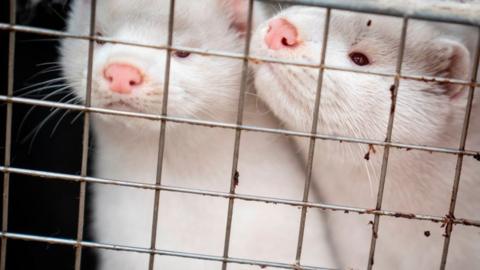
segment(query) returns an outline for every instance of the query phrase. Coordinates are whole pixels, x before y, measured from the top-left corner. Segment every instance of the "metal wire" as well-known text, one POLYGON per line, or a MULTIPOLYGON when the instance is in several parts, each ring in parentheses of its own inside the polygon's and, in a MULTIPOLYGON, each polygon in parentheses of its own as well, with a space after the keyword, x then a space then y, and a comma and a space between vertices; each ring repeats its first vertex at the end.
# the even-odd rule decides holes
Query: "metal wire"
MULTIPOLYGON (((166 120, 162 118, 160 129, 159 142, 156 178, 156 185, 161 185, 163 166, 163 159, 165 144, 166 120)), ((168 101, 170 74, 171 52, 170 50, 166 50, 164 82, 163 92, 162 109, 162 116, 167 116, 168 101)), ((155 249, 156 247, 157 230, 159 210, 160 194, 160 189, 156 189, 155 192, 152 219, 152 224, 150 244, 150 249, 155 249)), ((167 43, 167 47, 171 47, 173 38, 174 13, 175 9, 175 0, 170 0, 167 43)), ((151 253, 149 257, 149 270, 154 270, 155 254, 151 253)))
POLYGON ((480 26, 480 19, 478 15, 480 11, 480 5, 473 9, 471 5, 468 8, 462 7, 459 1, 422 1, 410 2, 406 5, 404 1, 367 0, 357 1, 359 0, 344 0, 340 1, 336 0, 257 0, 264 2, 278 3, 309 6, 313 6, 366 13, 402 17, 409 17, 409 18, 460 24, 480 26))
MULTIPOLYGON (((15 45, 16 36, 14 31, 9 31, 8 64, 8 75, 7 96, 12 97, 13 93, 14 83, 15 45)), ((13 104, 8 102, 6 110, 6 119, 5 142, 4 162, 5 166, 10 166, 11 160, 11 149, 12 127, 13 104)), ((9 201, 10 181, 10 175, 7 171, 5 174, 4 172, 3 185, 2 212, 2 233, 8 232, 9 201)), ((7 238, 3 237, 2 236, 0 250, 0 270, 6 270, 7 238)), ((10 8, 9 15, 11 24, 16 24, 16 4, 15 0, 10 0, 10 8)))
MULTIPOLYGON (((454 215, 460 179, 463 162, 463 155, 459 153, 457 160, 453 186, 449 210, 448 217, 454 217, 454 215)), ((470 87, 468 95, 468 99, 465 114, 460 143, 459 144, 459 150, 465 149, 469 126, 472 107, 474 94, 474 87, 470 87)), ((453 228, 453 224, 447 222, 444 237, 444 242, 440 269, 444 270, 446 266, 448 252, 451 235, 453 228)), ((471 81, 475 83, 478 73, 479 64, 480 58, 480 26, 477 30, 478 39, 477 42, 477 48, 475 52, 474 62, 472 68, 471 81)))
MULTIPOLYGON (((248 0, 248 16, 245 37, 244 55, 245 57, 242 67, 241 82, 237 111, 237 120, 236 122, 239 127, 243 122, 243 116, 245 96, 248 83, 247 81, 248 77, 248 62, 247 58, 250 52, 250 43, 252 26, 253 6, 253 0, 248 0)), ((231 173, 229 193, 233 195, 235 193, 236 183, 238 176, 238 163, 240 151, 240 142, 242 129, 237 128, 235 134, 235 138, 231 173)), ((234 198, 229 198, 226 226, 223 255, 223 259, 227 259, 229 255, 229 251, 231 234, 231 229, 233 214, 234 202, 234 198)), ((227 270, 227 263, 225 260, 222 264, 222 270, 227 270)))
POLYGON ((110 115, 114 115, 159 121, 164 119, 169 122, 180 123, 210 127, 230 129, 241 129, 246 131, 266 133, 307 138, 315 137, 317 139, 332 141, 363 144, 379 146, 384 146, 388 145, 393 148, 404 149, 407 151, 413 150, 424 151, 432 153, 457 154, 461 154, 478 159, 480 158, 480 150, 468 150, 460 151, 454 148, 409 144, 394 142, 387 142, 362 138, 347 137, 322 134, 311 134, 313 133, 270 128, 264 128, 255 126, 241 125, 210 121, 168 116, 164 116, 152 114, 131 112, 93 107, 87 107, 82 105, 70 104, 48 101, 25 98, 4 96, 0 95, 0 101, 46 107, 58 108, 79 111, 86 111, 110 115))
MULTIPOLYGON (((267 261, 254 260, 239 258, 225 258, 218 256, 205 255, 201 254, 155 249, 151 249, 121 245, 116 245, 93 242, 82 241, 81 244, 83 247, 132 252, 146 254, 152 254, 166 256, 170 256, 182 258, 221 262, 232 263, 247 265, 257 266, 261 268, 266 268, 268 267, 284 269, 305 270, 333 270, 335 269, 310 266, 298 266, 291 264, 280 263, 267 261)), ((0 236, 5 238, 32 241, 43 242, 51 244, 56 244, 74 246, 77 242, 74 240, 50 237, 39 236, 26 234, 14 233, 0 233, 0 236)))
MULTIPOLYGON (((86 181, 80 181, 79 202, 78 211, 77 234, 77 243, 75 253, 75 270, 81 270, 82 247, 81 243, 83 239, 84 224, 85 218, 86 185, 86 181)), ((84 111, 84 118, 82 148, 81 176, 87 176, 88 170, 89 139, 90 125, 90 112, 84 111)), ((85 107, 91 107, 92 78, 94 47, 94 40, 89 40, 88 55, 87 66, 88 64, 87 75, 86 90, 85 107)), ((96 31, 95 29, 96 13, 96 0, 92 0, 90 3, 90 35, 94 35, 96 31)))
MULTIPOLYGON (((386 135, 385 142, 391 142, 396 107, 397 95, 400 81, 400 77, 405 47, 408 22, 408 16, 403 19, 402 31, 401 34, 396 66, 396 72, 398 75, 394 78, 394 83, 390 89, 391 95, 391 103, 390 112, 386 135)), ((384 148, 384 153, 382 162, 380 179, 376 205, 376 210, 380 210, 382 205, 387 170, 389 158, 389 152, 390 148, 387 144, 384 148)), ((373 224, 370 250, 367 268, 369 270, 373 269, 376 240, 378 237, 378 230, 380 218, 380 215, 375 215, 373 224)))
MULTIPOLYGON (((309 141, 309 145, 307 161, 306 174, 303 196, 303 202, 308 202, 309 193, 312 177, 313 162, 315 149, 315 144, 316 140, 313 136, 309 141)), ((312 120, 311 133, 314 134, 317 132, 319 113, 320 102, 323 82, 324 68, 320 67, 318 75, 318 80, 312 120)), ((299 230, 295 260, 296 264, 300 265, 300 262, 303 244, 304 234, 306 219, 307 211, 307 207, 302 207, 299 230)), ((321 51, 320 60, 321 67, 325 62, 328 37, 330 21, 331 10, 327 9, 324 23, 322 47, 321 51)))
MULTIPOLYGON (((323 67, 318 64, 314 64, 306 62, 296 61, 289 61, 266 57, 250 56, 252 55, 246 56, 243 54, 212 50, 192 48, 188 47, 176 46, 156 45, 140 43, 99 36, 79 35, 53 30, 35 27, 8 24, 4 23, 0 23, 0 30, 22 32, 62 38, 69 38, 85 40, 91 40, 108 43, 125 45, 162 50, 183 51, 206 56, 213 56, 229 58, 243 60, 247 59, 252 62, 257 63, 261 62, 282 64, 317 69, 323 67)), ((429 76, 401 75, 401 79, 432 82, 455 84, 471 86, 472 82, 458 79, 429 76)), ((344 67, 323 65, 324 70, 332 70, 357 73, 358 74, 373 75, 385 77, 394 77, 398 75, 393 73, 367 71, 356 69, 342 68, 344 67)), ((480 87, 480 83, 476 82, 475 86, 480 87)))
POLYGON ((152 184, 148 184, 149 180, 144 178, 142 182, 133 182, 110 179, 91 177, 84 177, 77 175, 65 174, 20 168, 0 166, 0 171, 10 173, 38 177, 42 179, 46 179, 77 182, 84 181, 88 183, 93 183, 144 189, 154 190, 158 189, 164 191, 196 195, 224 198, 233 198, 248 201, 269 203, 299 207, 304 207, 335 211, 340 211, 346 213, 351 213, 386 216, 405 219, 411 219, 446 224, 450 222, 457 225, 480 227, 480 220, 476 220, 460 218, 443 217, 395 211, 380 210, 320 203, 307 202, 261 196, 238 194, 232 194, 225 192, 197 189, 160 185, 152 184))
POLYGON ((250 56, 250 37, 252 22, 253 0, 249 0, 248 20, 245 46, 243 54, 172 46, 173 23, 175 0, 170 0, 170 9, 167 45, 143 44, 95 36, 95 0, 91 2, 90 35, 75 35, 59 31, 34 27, 16 25, 15 11, 15 0, 10 0, 10 23, 0 23, 0 31, 9 31, 8 95, 0 95, 0 101, 7 103, 5 154, 5 163, 0 169, 4 174, 3 213, 1 239, 0 270, 6 270, 7 239, 17 239, 75 246, 75 270, 81 270, 82 247, 98 248, 151 254, 149 260, 149 270, 154 269, 155 255, 162 255, 222 262, 222 269, 227 269, 227 263, 235 263, 289 269, 326 269, 300 265, 307 208, 315 208, 324 210, 373 215, 374 219, 368 265, 369 270, 373 268, 376 243, 380 216, 386 216, 442 223, 447 225, 440 270, 445 269, 453 224, 458 225, 480 227, 480 221, 453 217, 464 155, 480 159, 480 148, 475 151, 465 149, 474 91, 480 84, 476 79, 480 49, 480 31, 472 77, 470 81, 448 78, 402 75, 401 70, 408 20, 412 18, 480 26, 480 17, 473 12, 462 7, 435 4, 425 8, 421 5, 410 7, 400 4, 383 5, 379 0, 356 1, 352 0, 339 1, 329 0, 257 0, 259 1, 327 7, 327 12, 320 64, 296 62, 254 56, 250 56), (22 32, 50 36, 89 40, 86 105, 76 105, 17 97, 13 97, 13 88, 15 41, 15 32, 22 32), (127 112, 91 107, 90 101, 92 88, 92 67, 95 41, 99 41, 164 50, 166 54, 164 90, 161 115, 127 112), (215 56, 243 60, 242 78, 239 98, 236 124, 232 124, 167 116, 171 52, 177 50, 208 56, 215 56), (72 175, 10 167, 11 151, 12 113, 14 103, 66 109, 84 112, 84 121, 81 175, 72 175), (268 62, 319 69, 319 77, 311 132, 301 132, 279 129, 274 129, 243 125, 244 100, 247 84, 247 71, 249 62, 268 62), (394 78, 391 108, 385 142, 363 138, 342 137, 322 134, 316 134, 323 76, 324 70, 331 70, 394 78), (157 172, 154 184, 112 180, 87 176, 90 113, 97 113, 140 118, 160 121, 160 127, 157 172), (391 142, 396 103, 396 98, 400 79, 456 84, 470 87, 459 149, 391 142), (162 185, 161 181, 166 128, 167 122, 231 129, 235 129, 235 140, 229 192, 223 192, 167 186, 162 185), (316 139, 383 146, 384 152, 376 208, 370 209, 308 202, 315 143, 316 139), (235 181, 240 151, 241 131, 258 132, 310 138, 305 187, 302 201, 239 194, 235 193, 235 181), (443 217, 406 213, 381 209, 390 147, 402 149, 453 154, 458 155, 449 213, 443 217), (396 16, 404 18, 395 74, 365 71, 325 65, 326 44, 328 37, 328 27, 330 16, 330 9, 337 9, 396 16), (8 232, 8 210, 9 180, 11 174, 29 175, 49 179, 80 182, 79 210, 76 240, 54 238, 8 232), (150 249, 83 241, 83 235, 85 211, 85 192, 87 183, 94 183, 155 190, 150 249), (226 198, 229 202, 227 216, 223 256, 213 256, 156 249, 156 241, 159 210, 160 191, 174 192, 194 195, 226 198), (302 208, 295 263, 289 264, 234 258, 229 257, 229 251, 234 203, 236 199, 250 201, 288 205, 302 208))

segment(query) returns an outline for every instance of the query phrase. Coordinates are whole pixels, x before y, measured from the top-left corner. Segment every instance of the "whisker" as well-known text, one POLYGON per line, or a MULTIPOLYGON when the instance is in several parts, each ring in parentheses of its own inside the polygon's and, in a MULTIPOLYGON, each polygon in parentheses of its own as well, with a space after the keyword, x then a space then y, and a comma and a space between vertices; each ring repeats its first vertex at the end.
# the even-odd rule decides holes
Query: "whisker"
POLYGON ((27 86, 16 90, 15 92, 21 92, 35 87, 40 86, 47 84, 56 82, 61 81, 65 79, 64 77, 59 77, 57 78, 56 78, 40 82, 33 84, 27 86))
MULTIPOLYGON (((64 118, 65 118, 65 116, 74 111, 72 110, 66 110, 59 119, 53 128, 49 136, 51 138, 52 138, 55 132, 64 118)), ((78 99, 78 97, 74 97, 66 102, 67 103, 69 103, 78 99)))
POLYGON ((60 63, 62 62, 58 61, 53 61, 51 62, 45 62, 37 64, 35 65, 38 67, 48 65, 53 65, 60 66, 60 63))
MULTIPOLYGON (((36 104, 35 106, 31 106, 33 107, 29 109, 23 118, 19 126, 18 130, 19 134, 20 134, 27 119, 33 111, 37 106, 36 104)), ((64 87, 57 90, 52 93, 49 94, 42 98, 41 100, 44 100, 54 95, 59 93, 64 90, 69 88, 69 86, 65 87, 64 87)))
POLYGON ((40 38, 36 39, 32 39, 22 40, 17 43, 24 43, 41 42, 46 42, 55 41, 59 41, 63 38, 40 38))
POLYGON ((52 72, 56 72, 62 70, 62 67, 55 65, 46 68, 38 72, 26 79, 26 81, 29 81, 41 75, 46 74, 52 72))
POLYGON ((58 108, 52 112, 43 120, 24 138, 21 143, 25 143, 29 138, 32 138, 29 147, 28 152, 31 153, 31 150, 36 137, 38 134, 40 130, 47 122, 50 119, 58 112, 60 111, 60 108, 58 108))
POLYGON ((74 118, 70 123, 70 125, 74 124, 74 122, 85 112, 81 111, 74 117, 74 118))
MULTIPOLYGON (((376 171, 372 162, 372 161, 364 159, 364 154, 370 149, 364 145, 358 144, 355 148, 359 158, 363 164, 366 171, 367 177, 369 184, 369 194, 371 198, 374 198, 373 182, 376 177, 376 171), (373 178, 372 176, 373 173, 373 178)), ((349 113, 344 115, 346 119, 343 121, 356 138, 361 138, 363 132, 357 128, 357 125, 352 125, 355 121, 349 113)), ((347 108, 346 107, 347 111, 352 111, 347 108)))
POLYGON ((60 124, 67 114, 72 112, 72 110, 66 110, 62 115, 54 126, 49 136, 51 138, 52 138, 55 132, 59 126, 60 124))
POLYGON ((30 96, 35 93, 41 92, 47 90, 56 89, 54 88, 60 87, 51 93, 58 93, 58 90, 63 90, 67 89, 71 87, 71 85, 67 84, 55 84, 57 85, 52 85, 46 86, 31 90, 32 91, 30 91, 17 96, 21 97, 30 96))

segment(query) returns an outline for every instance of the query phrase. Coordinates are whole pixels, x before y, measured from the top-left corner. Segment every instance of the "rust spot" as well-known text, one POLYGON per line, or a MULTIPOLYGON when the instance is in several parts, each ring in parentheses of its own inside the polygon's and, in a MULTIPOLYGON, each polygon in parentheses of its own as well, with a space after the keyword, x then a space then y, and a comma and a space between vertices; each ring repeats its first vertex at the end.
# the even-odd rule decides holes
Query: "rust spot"
POLYGON ((372 22, 373 21, 369 20, 367 22, 367 26, 371 26, 372 22))
POLYGON ((463 219, 458 219, 457 221, 461 224, 469 226, 475 226, 475 224, 467 220, 463 219))
POLYGON ((445 228, 445 233, 442 235, 445 237, 449 237, 451 233, 453 226, 452 226, 455 220, 455 216, 452 214, 447 214, 442 222, 441 228, 445 228))
POLYGON ((374 238, 378 238, 378 235, 374 228, 374 222, 370 220, 368 224, 371 225, 372 225, 372 233, 374 238))
POLYGON ((265 265, 260 265, 261 270, 262 269, 266 269, 268 267, 265 265))
POLYGON ((406 151, 411 151, 413 149, 411 148, 406 148, 406 151))
POLYGON ((422 76, 419 80, 425 82, 435 82, 435 79, 427 78, 422 76))
POLYGON ((480 161, 480 153, 477 153, 472 157, 478 161, 480 161))
POLYGON ((454 215, 452 214, 447 214, 445 217, 445 218, 448 224, 449 223, 454 223, 452 222, 456 219, 454 215))
POLYGON ((398 218, 401 217, 401 218, 414 219, 415 217, 415 215, 414 214, 402 213, 396 213, 395 212, 394 217, 398 218))
POLYGON ((430 231, 424 231, 424 235, 427 237, 429 237, 431 235, 430 231))
POLYGON ((393 113, 395 109, 394 110, 395 105, 394 107, 395 90, 395 85, 391 85, 389 89, 391 96, 391 100, 392 106, 391 104, 390 114, 394 114, 393 113))
POLYGON ((347 214, 349 213, 349 210, 345 210, 344 213, 347 214))
POLYGON ((371 144, 369 144, 368 152, 364 155, 364 159, 368 161, 370 158, 370 153, 371 153, 375 154, 376 152, 376 151, 373 145, 371 144))
POLYGON ((239 184, 239 173, 240 172, 236 171, 234 177, 234 185, 236 188, 239 184))
POLYGON ((263 61, 256 59, 250 59, 251 62, 255 64, 262 64, 263 62, 263 61))

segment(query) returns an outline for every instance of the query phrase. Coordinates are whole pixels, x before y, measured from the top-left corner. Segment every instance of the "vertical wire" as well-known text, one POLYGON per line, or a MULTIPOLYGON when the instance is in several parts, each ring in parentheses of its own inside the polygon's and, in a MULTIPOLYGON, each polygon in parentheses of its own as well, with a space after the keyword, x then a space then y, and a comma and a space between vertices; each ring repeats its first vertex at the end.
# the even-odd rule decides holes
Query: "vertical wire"
MULTIPOLYGON (((459 146, 459 150, 463 151, 465 148, 468 132, 473 101, 475 89, 476 80, 478 73, 479 64, 480 58, 480 27, 478 27, 477 30, 478 37, 471 77, 470 80, 472 83, 469 88, 468 99, 464 118, 464 122, 462 130, 461 138, 459 146)), ((459 153, 457 159, 454 181, 450 203, 449 212, 447 216, 447 220, 449 220, 448 217, 453 218, 455 209, 458 192, 464 155, 461 153, 459 153)), ((451 235, 453 228, 453 223, 449 221, 446 225, 445 232, 444 236, 445 236, 443 247, 440 269, 444 270, 446 266, 448 252, 451 235)))
MULTIPOLYGON (((6 265, 7 239, 4 235, 8 232, 9 200, 10 173, 4 172, 3 190, 2 221, 2 233, 0 257, 0 270, 6 270, 6 265)), ((11 166, 11 143, 12 127, 13 105, 12 103, 8 101, 6 111, 6 126, 5 141, 4 164, 5 168, 11 166)), ((12 29, 9 33, 8 80, 7 97, 13 97, 14 77, 15 44, 16 38, 16 34, 12 29)), ((10 10, 9 14, 10 18, 10 24, 13 26, 16 22, 16 4, 15 0, 10 0, 10 10)))
MULTIPOLYGON (((175 0, 170 0, 169 12, 168 31, 166 55, 165 64, 164 83, 163 87, 164 91, 162 103, 162 116, 167 116, 168 99, 169 89, 170 73, 171 55, 171 51, 173 36, 174 13, 175 9, 175 0)), ((163 165, 163 161, 165 142, 166 127, 167 123, 165 119, 162 119, 161 122, 159 140, 159 144, 157 160, 156 185, 159 186, 161 185, 163 165)), ((153 250, 156 248, 156 244, 160 197, 160 189, 155 189, 153 212, 150 245, 150 249, 153 250)), ((149 270, 154 270, 155 254, 152 252, 149 257, 149 270)))
MULTIPOLYGON (((82 247, 81 243, 83 239, 85 212, 86 182, 82 180, 80 183, 79 204, 78 213, 77 234, 76 241, 77 241, 75 253, 75 270, 81 270, 82 247)), ((86 177, 88 173, 88 160, 89 142, 90 120, 90 112, 86 111, 84 113, 83 137, 82 148, 81 176, 86 177)), ((94 40, 90 39, 88 48, 87 77, 86 94, 85 105, 87 108, 91 106, 92 76, 94 49, 94 40)), ((92 38, 95 34, 96 10, 96 0, 92 0, 90 8, 90 25, 89 34, 92 38)))
MULTIPOLYGON (((312 120, 311 133, 316 135, 319 115, 319 110, 323 83, 325 64, 326 51, 328 40, 331 10, 330 8, 327 8, 323 31, 323 37, 319 71, 318 78, 315 101, 312 120)), ((315 148, 315 144, 316 140, 315 137, 311 137, 309 141, 309 147, 307 161, 306 175, 302 202, 307 202, 308 200, 312 176, 313 163, 315 148)), ((300 265, 300 261, 302 252, 306 220, 307 210, 307 206, 302 207, 300 222, 295 260, 297 265, 300 265)))
MULTIPOLYGON (((250 46, 253 12, 253 0, 248 0, 248 14, 247 27, 245 35, 245 39, 244 56, 242 70, 241 82, 238 106, 237 111, 237 125, 242 125, 243 121, 245 94, 248 83, 247 81, 248 77, 248 59, 250 52, 250 46)), ((230 188, 229 193, 233 195, 235 192, 236 185, 235 183, 238 176, 238 164, 240 147, 241 129, 237 128, 236 130, 231 175, 230 188)), ((229 198, 226 226, 223 255, 224 259, 228 259, 231 234, 231 230, 234 202, 234 198, 229 198)), ((222 270, 227 270, 227 263, 225 260, 222 264, 222 270)))
MULTIPOLYGON (((408 25, 408 17, 404 17, 403 20, 400 44, 398 52, 396 67, 396 75, 394 81, 394 85, 390 88, 391 94, 391 103, 389 119, 387 129, 385 142, 390 143, 392 136, 397 97, 399 86, 404 53, 406 41, 406 37, 408 25)), ((381 170, 380 180, 375 210, 380 210, 382 205, 387 169, 388 165, 390 145, 386 144, 384 148, 384 152, 381 170)), ((372 231, 369 256, 367 269, 370 270, 373 268, 376 244, 376 240, 378 236, 379 221, 380 215, 375 214, 372 231)))

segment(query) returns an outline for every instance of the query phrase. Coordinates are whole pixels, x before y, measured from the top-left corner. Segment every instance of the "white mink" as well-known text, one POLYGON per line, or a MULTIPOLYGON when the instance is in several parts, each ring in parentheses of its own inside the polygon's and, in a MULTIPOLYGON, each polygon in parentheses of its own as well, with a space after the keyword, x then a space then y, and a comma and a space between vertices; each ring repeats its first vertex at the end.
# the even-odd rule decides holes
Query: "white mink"
MULTIPOLYGON (((106 43, 94 45, 92 106, 153 114, 161 114, 165 63, 165 50, 106 43), (126 75, 133 78, 123 84, 126 75)), ((230 123, 236 122, 242 60, 173 52, 171 62, 168 114, 172 116, 230 123)), ((224 192, 229 193, 235 130, 187 125, 167 122, 162 180, 162 185, 224 192)), ((94 140, 94 175, 98 177, 153 184, 156 178, 160 122, 140 119, 92 113, 94 140)), ((197 253, 222 257, 227 217, 228 199, 162 191, 160 197, 157 249, 197 253)), ((260 133, 242 132, 239 161, 239 183, 235 193, 301 200, 305 178, 304 169, 287 137, 260 133)), ((235 200, 229 257, 252 259, 294 263, 300 215, 300 210, 296 207, 235 200)), ((92 208, 93 239, 98 242, 149 248, 153 208, 154 191, 109 185, 89 184, 93 191, 92 208)), ((231 0, 184 1, 178 0, 175 7, 173 45, 193 48, 242 53, 244 43, 240 32, 246 25, 246 1, 231 0)), ((165 44, 167 38, 168 0, 98 0, 96 28, 99 35, 124 41, 157 45, 165 44)), ((79 98, 85 100, 88 42, 84 40, 64 39, 61 45, 61 61, 64 74, 79 98)), ((99 269, 147 269, 148 254, 120 252, 99 249, 99 269)), ((277 121, 250 92, 246 97, 244 124, 268 127, 278 127, 277 121)), ((156 256, 155 269, 221 269, 221 263, 168 256, 156 256)), ((89 0, 76 0, 68 20, 68 32, 78 34, 89 34, 89 0)), ((312 230, 319 242, 324 244, 320 217, 315 223, 317 229, 312 230)), ((228 269, 258 269, 259 266, 229 264, 228 269)), ((260 9, 255 5, 255 23, 262 18, 260 9)), ((330 255, 326 253, 317 255, 330 259, 330 255)))
MULTIPOLYGON (((390 110, 393 77, 354 73, 328 69, 324 72, 317 133, 384 141, 390 110)), ((459 146, 466 101, 466 87, 418 80, 402 80, 399 85, 392 140, 399 143, 455 148, 459 146)), ((443 217, 448 213, 457 155, 391 148, 390 153, 382 209, 443 217)), ((331 17, 326 55, 326 66, 394 74, 402 23, 400 18, 362 14, 333 10, 331 17)), ((384 147, 376 146, 370 148, 364 144, 316 140, 313 174, 314 180, 323 195, 322 202, 365 208, 375 208, 384 147)), ((255 84, 259 96, 288 129, 310 132, 317 85, 318 69, 258 61, 255 67, 255 84)), ((259 27, 253 36, 253 55, 297 62, 319 63, 326 10, 315 8, 293 7, 283 11, 259 27)), ((437 223, 381 216, 374 263, 374 269, 439 269, 445 230, 437 223)), ((471 56, 464 42, 476 39, 475 31, 470 30, 468 38, 455 37, 455 33, 446 34, 433 24, 409 20, 402 73, 407 75, 432 76, 469 80, 471 56)), ((328 212, 328 228, 341 264, 325 266, 359 269, 366 269, 370 247, 372 216, 328 212)), ((455 225, 453 231, 447 263, 447 269, 476 269, 480 263, 480 228, 455 225)), ((480 163, 470 156, 465 156, 455 213, 456 218, 480 219, 480 181, 480 163)), ((474 106, 466 149, 480 151, 480 124, 477 107, 474 106)), ((321 259, 304 254, 302 263, 322 264, 321 259)), ((306 158, 309 144, 297 138, 296 144, 306 158)), ((304 249, 306 253, 318 243, 307 235, 304 249)))

